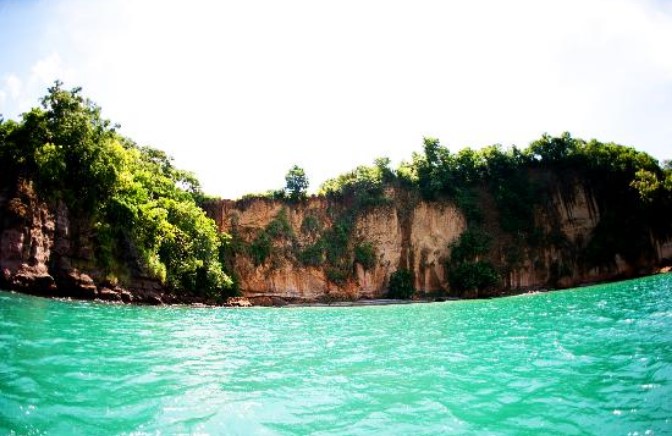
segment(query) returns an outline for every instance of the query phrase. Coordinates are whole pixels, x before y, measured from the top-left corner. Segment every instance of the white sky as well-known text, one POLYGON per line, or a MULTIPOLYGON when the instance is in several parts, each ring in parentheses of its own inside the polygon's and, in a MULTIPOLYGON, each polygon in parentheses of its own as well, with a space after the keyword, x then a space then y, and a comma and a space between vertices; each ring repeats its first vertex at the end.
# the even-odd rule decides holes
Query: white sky
POLYGON ((323 181, 383 155, 397 162, 420 150, 423 136, 435 136, 455 151, 465 146, 479 147, 495 143, 525 145, 545 132, 553 134, 569 131, 575 136, 632 145, 660 159, 672 157, 672 3, 668 1, 597 0, 531 1, 381 1, 351 0, 327 1, 172 1, 0 0, 0 112, 10 119, 34 105, 57 77, 68 87, 83 86, 85 94, 102 106, 104 116, 123 126, 121 132, 139 142, 166 150, 181 168, 195 171, 207 192, 229 197, 283 187, 285 173, 295 163, 305 168, 314 189, 323 181))

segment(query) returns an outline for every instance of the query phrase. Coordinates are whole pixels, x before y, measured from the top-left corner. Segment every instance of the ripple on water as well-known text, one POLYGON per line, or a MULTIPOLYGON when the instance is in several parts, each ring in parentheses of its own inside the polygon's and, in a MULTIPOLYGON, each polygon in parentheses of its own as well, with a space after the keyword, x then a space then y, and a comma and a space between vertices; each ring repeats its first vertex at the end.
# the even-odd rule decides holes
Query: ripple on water
POLYGON ((495 300, 377 307, 270 309, 242 310, 134 307, 48 300, 0 292, 0 432, 27 434, 89 434, 209 433, 216 434, 398 434, 555 432, 560 433, 671 433, 672 397, 672 276, 657 277, 566 291, 495 300))

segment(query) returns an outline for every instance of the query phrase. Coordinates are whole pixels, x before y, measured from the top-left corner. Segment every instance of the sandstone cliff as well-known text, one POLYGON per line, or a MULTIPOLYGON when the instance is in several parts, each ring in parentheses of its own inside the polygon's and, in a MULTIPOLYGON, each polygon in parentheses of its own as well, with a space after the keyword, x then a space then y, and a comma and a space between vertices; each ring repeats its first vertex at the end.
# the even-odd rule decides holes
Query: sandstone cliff
MULTIPOLYGON (((346 275, 334 277, 329 266, 330 244, 323 245, 327 255, 318 262, 303 262, 301 254, 339 225, 344 215, 352 212, 348 199, 330 199, 315 196, 299 202, 260 198, 235 201, 223 200, 210 203, 206 209, 221 230, 234 236, 234 267, 242 294, 258 303, 267 303, 278 298, 294 301, 317 301, 340 299, 380 298, 386 295, 391 274, 398 269, 412 270, 417 296, 451 295, 447 266, 450 260, 451 248, 467 227, 467 221, 460 208, 450 201, 424 201, 417 196, 403 190, 388 189, 385 203, 356 211, 347 238, 346 275), (375 254, 375 262, 365 267, 352 253, 357 244, 370 244, 375 254), (269 239, 268 257, 255 259, 249 248, 264 237, 269 239), (287 226, 284 232, 268 232, 281 220, 287 226)), ((497 266, 502 275, 501 285, 477 296, 503 295, 531 289, 567 287, 652 273, 663 259, 672 257, 672 244, 668 241, 652 241, 656 248, 656 255, 628 262, 618 254, 614 254, 611 262, 598 266, 590 266, 581 255, 600 220, 599 208, 591 193, 582 184, 576 184, 569 193, 556 190, 547 206, 536 211, 535 220, 547 238, 536 246, 520 245, 516 238, 501 231, 497 223, 497 210, 488 203, 487 193, 482 193, 481 205, 490 206, 485 215, 485 225, 495 236, 493 245, 486 257, 497 266)))
POLYGON ((356 243, 371 243, 377 256, 374 263, 369 269, 354 260, 350 277, 340 283, 330 280, 326 266, 303 266, 292 253, 313 243, 323 233, 332 227, 344 204, 323 198, 314 197, 296 204, 263 199, 238 202, 224 200, 210 206, 209 211, 221 230, 249 243, 280 216, 286 215, 292 237, 273 240, 274 252, 263 264, 256 265, 250 257, 241 253, 235 256, 235 268, 242 293, 249 298, 276 297, 298 301, 315 301, 329 299, 381 298, 385 295, 390 274, 401 267, 416 270, 415 286, 420 292, 429 293, 443 288, 447 285, 444 265, 449 245, 459 236, 466 226, 465 218, 453 204, 446 202, 429 203, 420 201, 410 210, 390 204, 373 208, 357 216, 348 243, 351 250, 356 243), (316 220, 320 230, 316 232, 307 231, 305 223, 311 219, 316 220))

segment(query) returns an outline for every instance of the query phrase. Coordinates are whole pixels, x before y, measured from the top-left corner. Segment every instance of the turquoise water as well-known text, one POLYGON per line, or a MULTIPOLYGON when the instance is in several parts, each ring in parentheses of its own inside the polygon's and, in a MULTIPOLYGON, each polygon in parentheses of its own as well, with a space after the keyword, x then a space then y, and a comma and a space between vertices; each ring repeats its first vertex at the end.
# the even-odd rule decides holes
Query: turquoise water
POLYGON ((133 307, 81 302, 64 302, 0 292, 0 434, 163 434, 186 433, 235 434, 355 434, 524 433, 672 434, 672 274, 589 288, 492 300, 357 308, 214 309, 133 307))

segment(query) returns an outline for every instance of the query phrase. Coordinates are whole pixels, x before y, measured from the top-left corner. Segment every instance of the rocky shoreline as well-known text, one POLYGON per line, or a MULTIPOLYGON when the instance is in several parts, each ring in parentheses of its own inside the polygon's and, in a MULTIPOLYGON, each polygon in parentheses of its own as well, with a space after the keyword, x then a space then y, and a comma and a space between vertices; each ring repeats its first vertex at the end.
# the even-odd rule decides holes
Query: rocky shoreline
MULTIPOLYGON (((299 306, 342 307, 441 301, 444 297, 436 298, 444 288, 445 276, 440 259, 425 259, 423 265, 428 265, 423 277, 433 277, 431 286, 424 282, 414 284, 418 292, 416 300, 386 300, 386 277, 393 266, 398 264, 401 253, 409 250, 401 240, 399 249, 386 249, 386 255, 398 257, 382 263, 369 272, 357 266, 357 280, 352 280, 344 287, 333 286, 323 277, 324 271, 314 268, 296 268, 286 261, 283 268, 266 271, 263 266, 253 269, 243 257, 237 271, 242 278, 242 296, 225 299, 215 299, 200 295, 173 292, 156 279, 152 278, 132 261, 132 249, 125 260, 130 265, 128 275, 122 280, 110 280, 95 262, 95 239, 92 228, 79 217, 71 213, 62 201, 45 202, 40 200, 32 185, 27 182, 19 182, 14 189, 0 190, 0 288, 45 297, 97 300, 114 303, 154 305, 172 305, 177 304, 240 307, 262 306, 267 307, 299 306)), ((657 262, 644 263, 638 268, 623 268, 603 274, 588 274, 576 276, 574 281, 557 283, 563 287, 571 287, 629 278, 670 271, 669 261, 672 242, 661 247, 657 262)), ((487 294, 465 294, 467 298, 499 297, 539 290, 546 287, 548 280, 531 280, 487 294)), ((447 229, 433 228, 421 234, 427 237, 446 233, 447 229)), ((371 230, 367 227, 360 230, 367 235, 388 235, 386 231, 371 230)), ((443 222, 444 213, 430 219, 425 216, 420 222, 443 222)), ((383 217, 372 212, 366 219, 384 222, 383 217)), ((264 214, 265 219, 271 219, 275 208, 264 214)), ((300 226, 302 219, 299 213, 296 217, 296 226, 300 226)), ((443 240, 441 247, 448 246, 443 240)))
MULTIPOLYGON (((195 308, 237 308, 270 307, 303 308, 308 307, 327 308, 360 307, 436 303, 465 300, 463 298, 453 297, 419 298, 405 300, 401 299, 377 298, 364 298, 356 300, 316 301, 302 301, 295 299, 285 299, 277 297, 230 297, 223 301, 218 301, 192 296, 177 295, 168 292, 140 290, 132 291, 119 287, 97 289, 94 285, 80 289, 76 292, 70 294, 59 292, 45 293, 40 289, 36 290, 28 288, 20 289, 8 289, 9 292, 67 301, 75 300, 111 304, 165 306, 183 306, 195 308), (88 289, 87 293, 83 293, 81 289, 88 289)), ((553 289, 543 288, 504 293, 497 298, 544 293, 563 289, 553 289)), ((664 266, 651 275, 672 273, 672 266, 664 266)), ((613 281, 583 283, 579 287, 596 285, 613 281)), ((490 299, 494 297, 480 298, 478 299, 490 299)))

